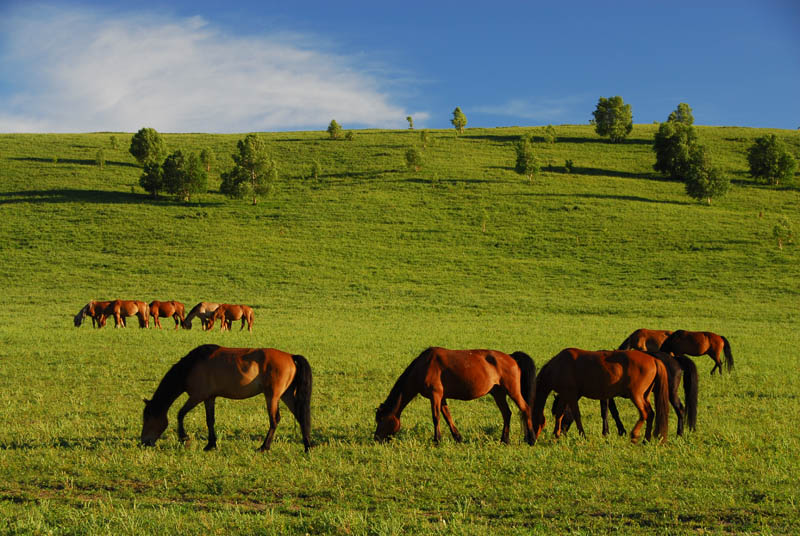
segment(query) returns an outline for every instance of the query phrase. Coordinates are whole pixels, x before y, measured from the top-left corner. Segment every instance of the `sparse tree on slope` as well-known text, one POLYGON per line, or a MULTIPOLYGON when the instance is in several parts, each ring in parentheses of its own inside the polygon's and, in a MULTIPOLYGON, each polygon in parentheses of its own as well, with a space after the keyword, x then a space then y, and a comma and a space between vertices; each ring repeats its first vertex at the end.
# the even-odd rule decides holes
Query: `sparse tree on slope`
POLYGON ((207 188, 207 174, 199 156, 195 153, 184 154, 182 151, 178 150, 168 156, 165 160, 163 166, 163 182, 165 191, 175 195, 189 202, 192 194, 205 192, 207 188))
POLYGON ((461 110, 460 107, 456 107, 453 113, 453 118, 451 119, 451 123, 460 135, 464 129, 467 124, 467 119, 465 115, 461 110))
POLYGON ((776 185, 782 181, 789 182, 793 180, 797 163, 783 143, 775 135, 771 134, 756 139, 753 145, 749 148, 747 157, 750 169, 750 174, 760 182, 776 185))
POLYGON ((143 165, 147 163, 161 163, 167 152, 166 146, 161 136, 155 129, 149 128, 142 128, 132 137, 129 151, 139 163, 143 165))
POLYGON ((252 204, 257 204, 257 195, 265 195, 269 193, 277 177, 277 165, 269 156, 266 145, 256 134, 249 134, 237 143, 238 152, 232 155, 235 165, 231 171, 222 174, 221 192, 231 197, 238 198, 244 197, 248 193, 252 194, 252 204))
POLYGON ((607 136, 613 142, 620 142, 630 133, 633 127, 632 118, 632 110, 630 105, 624 103, 622 97, 618 96, 607 98, 601 97, 598 102, 596 110, 593 112, 595 128, 598 135, 603 136, 607 136))

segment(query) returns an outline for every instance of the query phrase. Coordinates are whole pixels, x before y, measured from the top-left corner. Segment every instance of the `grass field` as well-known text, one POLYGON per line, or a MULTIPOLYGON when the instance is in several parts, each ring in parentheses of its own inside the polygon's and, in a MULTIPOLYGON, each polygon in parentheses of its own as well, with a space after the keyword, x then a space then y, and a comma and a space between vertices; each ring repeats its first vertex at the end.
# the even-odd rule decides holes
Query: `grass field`
MULTIPOLYGON (((514 141, 537 128, 469 129, 459 138, 451 131, 431 131, 420 172, 406 170, 402 155, 420 140, 417 131, 357 131, 352 141, 329 141, 323 132, 266 133, 281 174, 273 194, 255 205, 218 195, 219 173, 229 167, 239 135, 165 134, 169 150, 210 148, 216 157, 207 192, 187 204, 167 198, 152 201, 137 185, 141 171, 127 151, 131 134, 0 135, 0 283, 5 305, 0 312, 0 532, 11 534, 187 533, 342 534, 720 533, 789 534, 799 532, 800 395, 798 246, 778 248, 771 231, 781 215, 797 224, 800 193, 795 187, 766 188, 748 178, 745 151, 755 137, 773 131, 800 155, 798 132, 699 126, 700 140, 734 184, 728 195, 707 207, 686 197, 682 184, 661 179, 652 172, 654 125, 637 125, 628 141, 614 145, 597 137, 590 126, 560 126, 554 146, 536 145, 547 166, 533 182, 514 173, 514 141), (524 444, 516 417, 510 446, 499 445, 501 418, 491 398, 449 404, 466 443, 433 445, 429 403, 419 398, 403 413, 403 430, 387 446, 373 443, 374 412, 406 365, 427 346, 527 351, 539 366, 564 347, 613 348, 638 327, 709 330, 729 337, 737 364, 733 374, 710 378, 711 359, 696 358, 701 377, 697 432, 676 439, 674 414, 667 445, 633 444, 625 438, 601 436, 598 402, 582 400, 586 440, 571 433, 556 442, 548 431, 533 448, 524 444), (304 455, 297 426, 286 411, 269 454, 255 452, 268 428, 263 398, 217 402, 218 451, 202 452, 206 433, 202 408, 188 414, 187 429, 195 439, 186 448, 177 442, 174 407, 168 431, 152 450, 138 447, 143 397, 150 397, 169 366, 200 343, 234 346, 270 346, 307 356, 314 371, 312 421, 315 449, 304 455), (243 302, 255 307, 254 333, 185 331, 73 327, 72 318, 89 299, 116 299, 243 302), (320 181, 308 178, 313 159, 323 166, 320 181), (98 149, 104 150, 106 166, 95 165, 98 149), (574 161, 573 173, 563 171, 566 158, 574 161)), ((628 428, 635 419, 631 403, 618 401, 628 428)))

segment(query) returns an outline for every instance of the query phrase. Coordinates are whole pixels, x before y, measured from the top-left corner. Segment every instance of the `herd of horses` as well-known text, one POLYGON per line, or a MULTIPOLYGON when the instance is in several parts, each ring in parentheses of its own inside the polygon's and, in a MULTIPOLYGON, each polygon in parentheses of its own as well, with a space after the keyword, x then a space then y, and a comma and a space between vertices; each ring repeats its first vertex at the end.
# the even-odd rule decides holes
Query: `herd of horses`
POLYGON ((186 316, 184 304, 178 301, 153 301, 149 304, 136 300, 122 300, 100 301, 91 300, 74 316, 74 325, 79 328, 87 315, 91 318, 93 327, 101 328, 105 326, 108 317, 114 317, 115 327, 126 327, 126 317, 137 316, 140 328, 149 328, 151 316, 155 326, 161 329, 160 318, 174 318, 176 331, 180 327, 187 329, 192 329, 192 320, 196 317, 200 319, 203 330, 211 330, 218 319, 222 330, 230 330, 233 321, 241 320, 241 331, 247 323, 248 331, 252 332, 254 314, 252 308, 246 305, 237 305, 206 302, 199 302, 186 316))
MULTIPOLYGON (((678 416, 677 435, 683 434, 683 420, 692 431, 696 425, 698 383, 696 366, 688 356, 709 355, 715 363, 711 371, 722 373, 722 355, 728 371, 733 369, 733 358, 727 338, 711 332, 647 330, 640 329, 631 334, 617 350, 590 351, 573 348, 564 349, 542 366, 537 375, 533 358, 521 351, 508 354, 494 350, 453 350, 436 347, 427 348, 409 364, 393 385, 386 399, 376 410, 374 440, 382 442, 397 434, 401 426, 400 416, 405 408, 418 394, 430 400, 435 444, 441 440, 440 419, 442 415, 455 441, 463 441, 449 411, 447 400, 472 400, 491 394, 503 418, 501 442, 509 443, 511 411, 507 397, 519 408, 525 442, 533 446, 546 424, 545 407, 550 392, 556 393, 551 412, 554 419, 554 436, 559 437, 574 422, 580 434, 585 436, 577 400, 584 397, 600 401, 604 435, 608 433, 607 412, 611 408, 620 436, 626 433, 614 403, 616 397, 630 399, 640 415, 630 433, 632 442, 639 441, 642 425, 648 442, 654 435, 666 442, 670 404, 678 416), (680 399, 677 390, 682 380, 684 385, 684 403, 680 399), (656 408, 649 403, 652 392, 656 408)), ((183 423, 185 415, 200 402, 204 402, 208 431, 207 451, 216 447, 214 404, 215 398, 246 399, 263 393, 267 403, 269 429, 260 450, 268 450, 280 419, 279 400, 283 401, 300 425, 305 451, 311 447, 311 412, 312 371, 305 357, 273 349, 228 348, 207 344, 196 348, 172 366, 160 382, 151 400, 145 399, 141 440, 142 445, 153 445, 168 427, 167 411, 184 391, 190 396, 178 413, 178 436, 181 441, 189 441, 183 423)))

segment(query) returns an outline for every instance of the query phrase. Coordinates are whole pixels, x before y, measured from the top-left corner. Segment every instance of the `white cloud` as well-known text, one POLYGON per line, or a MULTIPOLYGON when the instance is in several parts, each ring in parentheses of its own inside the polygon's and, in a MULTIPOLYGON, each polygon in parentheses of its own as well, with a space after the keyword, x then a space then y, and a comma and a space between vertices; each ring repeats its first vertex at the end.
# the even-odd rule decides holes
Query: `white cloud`
POLYGON ((323 129, 333 117, 346 127, 403 128, 407 112, 392 103, 382 79, 343 55, 327 52, 323 46, 313 46, 313 37, 286 34, 245 37, 226 35, 201 18, 167 19, 151 14, 102 16, 94 12, 33 9, 15 14, 3 24, 5 54, 0 63, 0 70, 15 73, 12 95, 0 98, 0 132, 46 132, 135 131, 146 125, 163 132, 237 132, 296 129, 323 129))
POLYGON ((488 105, 477 107, 475 111, 481 113, 513 117, 521 119, 545 122, 555 122, 575 115, 575 110, 585 108, 585 96, 570 96, 558 98, 543 98, 534 100, 518 99, 513 99, 498 105, 488 105))

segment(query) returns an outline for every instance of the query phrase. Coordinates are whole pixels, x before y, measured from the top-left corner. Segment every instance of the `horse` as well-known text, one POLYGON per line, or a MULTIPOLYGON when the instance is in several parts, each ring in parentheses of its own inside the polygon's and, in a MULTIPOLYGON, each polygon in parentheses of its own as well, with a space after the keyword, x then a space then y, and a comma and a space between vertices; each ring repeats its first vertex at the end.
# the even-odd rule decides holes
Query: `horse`
POLYGON ((252 328, 254 316, 252 308, 246 305, 242 305, 220 304, 213 314, 208 320, 207 329, 211 330, 216 320, 221 319, 222 321, 220 329, 222 331, 231 329, 232 321, 241 319, 241 325, 240 332, 244 327, 246 321, 248 326, 248 331, 252 333, 252 328))
POLYGON ((74 318, 74 323, 75 327, 80 327, 86 315, 91 317, 93 327, 102 327, 105 323, 104 317, 107 316, 113 315, 113 302, 109 301, 99 301, 91 300, 82 308, 74 318), (101 325, 101 317, 103 321, 101 325))
POLYGON ((196 316, 200 318, 202 327, 203 330, 207 330, 208 319, 212 316, 220 304, 209 302, 200 302, 193 307, 182 323, 184 329, 192 329, 192 319, 196 316))
POLYGON ((665 340, 660 349, 663 352, 668 352, 678 355, 690 355, 695 356, 708 355, 714 360, 715 364, 711 371, 711 375, 717 369, 722 376, 722 363, 720 356, 724 351, 726 367, 729 372, 733 369, 734 363, 730 344, 726 338, 713 332, 698 332, 682 330, 677 330, 665 340))
POLYGON ((649 352, 656 352, 660 350, 661 346, 668 336, 672 334, 672 331, 662 330, 651 330, 642 328, 634 331, 618 348, 620 350, 629 350, 634 349, 649 352))
MULTIPOLYGON (((120 323, 124 327, 126 327, 126 317, 131 316, 137 316, 140 328, 149 327, 149 311, 148 306, 145 302, 136 300, 113 300, 109 306, 114 317, 115 321, 115 327, 119 327, 120 323)), ((101 327, 105 326, 106 318, 111 315, 104 313, 100 318, 99 322, 101 327)))
POLYGON ((604 400, 619 396, 631 399, 639 412, 640 417, 631 432, 631 439, 634 443, 639 439, 641 426, 646 422, 645 438, 650 441, 653 422, 655 417, 655 434, 661 437, 661 442, 666 441, 668 427, 669 381, 667 369, 662 361, 646 353, 637 350, 589 351, 568 347, 557 354, 541 368, 536 381, 536 396, 533 409, 534 427, 534 440, 539 436, 545 424, 544 408, 549 392, 554 391, 560 395, 560 401, 556 408, 554 436, 560 437, 562 420, 567 407, 571 412, 580 434, 585 437, 577 401, 582 397, 604 400), (651 391, 655 393, 655 413, 648 399, 651 391))
POLYGON ((183 303, 174 300, 165 302, 157 301, 151 302, 148 306, 150 315, 154 318, 154 325, 161 329, 160 317, 173 317, 175 324, 175 330, 177 330, 179 326, 183 321, 185 308, 183 303))
MULTIPOLYGON (((696 366, 692 360, 684 356, 675 356, 661 352, 647 352, 663 362, 667 369, 669 380, 669 399, 677 418, 677 436, 683 435, 684 425, 685 419, 690 430, 694 431, 696 427, 698 388, 698 378, 696 366), (683 378, 685 405, 681 402, 678 394, 679 386, 683 378)), ((602 433, 605 437, 609 433, 608 416, 609 409, 615 422, 619 436, 627 434, 613 398, 606 400, 601 400, 602 433)), ((573 420, 572 413, 566 408, 561 424, 561 432, 566 434, 573 420)), ((551 411, 555 417, 560 397, 556 394, 551 411)))
POLYGON ((501 443, 509 443, 511 411, 506 399, 508 395, 519 408, 527 442, 533 445, 533 432, 531 414, 531 406, 534 396, 536 371, 534 361, 523 352, 516 352, 510 355, 494 350, 452 350, 431 346, 411 362, 395 383, 386 399, 376 410, 376 428, 373 439, 382 443, 400 430, 400 414, 417 394, 429 399, 431 404, 434 432, 434 443, 438 444, 441 439, 439 423, 441 414, 445 418, 455 442, 461 442, 463 438, 453 422, 446 399, 471 400, 491 394, 501 413, 503 420, 501 443))
POLYGON ((310 405, 312 390, 312 370, 306 358, 271 348, 228 348, 209 344, 196 347, 171 367, 159 384, 151 400, 144 399, 143 421, 140 444, 152 447, 168 426, 167 413, 170 407, 183 392, 190 396, 178 412, 178 436, 180 441, 186 443, 189 439, 184 427, 184 419, 187 413, 200 403, 204 402, 208 432, 208 442, 204 450, 212 450, 218 445, 215 430, 215 398, 220 397, 232 399, 245 399, 263 393, 266 399, 269 422, 268 432, 259 450, 266 451, 270 449, 274 434, 280 420, 279 399, 283 401, 300 425, 304 448, 307 453, 311 446, 311 416, 310 405))

